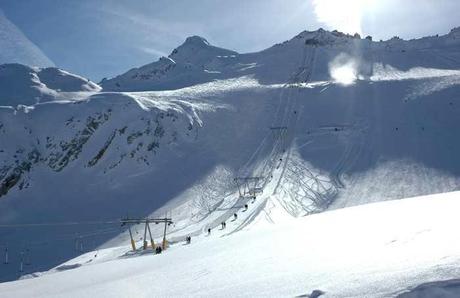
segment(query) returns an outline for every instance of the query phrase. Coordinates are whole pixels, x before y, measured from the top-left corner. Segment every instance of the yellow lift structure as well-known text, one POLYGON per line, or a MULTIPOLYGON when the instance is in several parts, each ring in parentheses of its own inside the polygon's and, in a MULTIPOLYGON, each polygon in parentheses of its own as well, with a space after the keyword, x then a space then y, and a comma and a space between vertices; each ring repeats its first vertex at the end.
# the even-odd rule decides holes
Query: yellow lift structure
POLYGON ((164 227, 162 247, 163 251, 167 248, 167 244, 166 237, 167 227, 173 223, 172 219, 167 217, 161 218, 127 218, 129 217, 120 220, 122 226, 128 225, 128 229, 130 237, 132 248, 134 252, 136 249, 135 241, 134 241, 131 229, 131 224, 139 224, 144 223, 145 225, 143 241, 143 249, 146 250, 148 246, 147 237, 147 230, 150 237, 151 246, 154 252, 156 247, 154 242, 149 223, 153 223, 157 224, 164 223, 164 227))

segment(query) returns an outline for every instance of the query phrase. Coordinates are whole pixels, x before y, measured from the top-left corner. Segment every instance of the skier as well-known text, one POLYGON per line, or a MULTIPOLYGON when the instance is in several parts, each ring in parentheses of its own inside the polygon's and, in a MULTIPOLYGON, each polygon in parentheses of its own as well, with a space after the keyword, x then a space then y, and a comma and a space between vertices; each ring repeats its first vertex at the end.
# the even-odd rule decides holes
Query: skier
POLYGON ((253 196, 252 200, 252 204, 254 204, 256 200, 256 196, 253 196))
POLYGON ((211 228, 207 228, 209 229, 207 231, 209 236, 211 233, 211 228))
POLYGON ((162 252, 162 248, 159 244, 159 246, 157 246, 155 250, 156 254, 161 254, 162 252))
POLYGON ((243 211, 247 211, 248 209, 248 205, 246 203, 244 206, 245 210, 243 211))
POLYGON ((233 216, 234 218, 235 221, 237 218, 237 214, 235 212, 233 216))

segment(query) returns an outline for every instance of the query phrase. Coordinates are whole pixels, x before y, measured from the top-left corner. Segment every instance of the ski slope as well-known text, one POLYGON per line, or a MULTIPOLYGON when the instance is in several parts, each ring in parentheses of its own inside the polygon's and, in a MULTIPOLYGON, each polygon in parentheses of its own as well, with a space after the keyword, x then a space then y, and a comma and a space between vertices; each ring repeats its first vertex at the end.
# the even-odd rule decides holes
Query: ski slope
MULTIPOLYGON (((383 42, 374 42, 323 30, 302 33, 286 42, 256 53, 240 54, 213 46, 200 37, 191 37, 168 57, 101 83, 101 87, 80 77, 58 69, 40 69, 11 64, 0 67, 0 93, 0 134, 0 252, 9 249, 10 264, 0 266, 0 281, 13 280, 28 274, 45 271, 88 251, 123 245, 130 239, 126 229, 118 224, 122 217, 171 216, 175 224, 167 228, 171 242, 182 241, 185 236, 202 237, 210 227, 213 235, 236 235, 259 224, 275 230, 277 225, 320 212, 375 202, 460 190, 460 168, 458 130, 460 79, 459 39, 458 28, 445 35, 409 41, 394 39, 383 42), (254 204, 248 197, 240 198, 234 177, 260 176, 256 188, 260 191, 254 204), (218 230, 222 221, 231 221, 235 211, 240 216, 223 231, 218 230), (20 259, 25 256, 30 260, 20 273, 20 259), (272 131, 272 127, 287 127, 286 132, 272 131), (243 213, 245 203, 251 207, 243 213)), ((143 226, 133 226, 136 241, 143 242, 143 226)), ((157 241, 164 231, 159 224, 152 231, 157 241)))
MULTIPOLYGON (((205 297, 254 297, 258 296, 295 297, 307 297, 315 291, 325 293, 320 297, 394 297, 427 282, 436 282, 425 288, 425 293, 450 293, 449 298, 459 294, 458 282, 441 282, 457 278, 459 273, 460 245, 456 228, 460 224, 458 214, 460 192, 453 192, 444 194, 371 204, 325 212, 272 225, 256 224, 240 232, 225 236, 213 233, 209 236, 194 237, 191 244, 178 243, 160 255, 146 254, 133 256, 125 254, 127 246, 87 253, 39 277, 0 284, 0 292, 8 297, 125 297, 129 296, 144 297, 205 297)), ((423 291, 417 290, 419 295, 401 297, 421 297, 423 291)))

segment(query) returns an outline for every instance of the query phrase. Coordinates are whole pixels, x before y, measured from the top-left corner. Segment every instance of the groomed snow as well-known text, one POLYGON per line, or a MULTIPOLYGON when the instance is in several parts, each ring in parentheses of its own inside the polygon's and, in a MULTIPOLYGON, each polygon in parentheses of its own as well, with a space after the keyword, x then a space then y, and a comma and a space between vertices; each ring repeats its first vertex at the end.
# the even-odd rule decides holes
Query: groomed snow
POLYGON ((62 272, 48 274, 35 278, 0 284, 0 291, 4 297, 176 297, 252 297, 261 296, 282 297, 305 296, 316 290, 324 292, 324 297, 391 297, 409 290, 423 283, 457 278, 460 273, 460 239, 458 235, 460 199, 460 191, 443 194, 370 204, 322 213, 275 225, 253 225, 241 232, 222 237, 215 235, 192 238, 192 245, 176 244, 161 255, 146 254, 135 257, 120 256, 129 247, 101 250, 91 263, 76 265, 94 252, 68 263, 62 272), (99 254, 103 259, 99 263, 99 254))

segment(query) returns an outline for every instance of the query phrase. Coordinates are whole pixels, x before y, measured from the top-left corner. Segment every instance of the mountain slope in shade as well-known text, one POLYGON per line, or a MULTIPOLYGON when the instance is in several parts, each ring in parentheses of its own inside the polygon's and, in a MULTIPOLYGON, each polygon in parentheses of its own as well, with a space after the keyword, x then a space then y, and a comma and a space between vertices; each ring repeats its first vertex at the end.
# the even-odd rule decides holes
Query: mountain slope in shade
POLYGON ((55 66, 54 64, 42 51, 25 36, 12 22, 8 20, 0 9, 0 64, 9 63, 19 63, 32 66, 45 67, 55 66))

